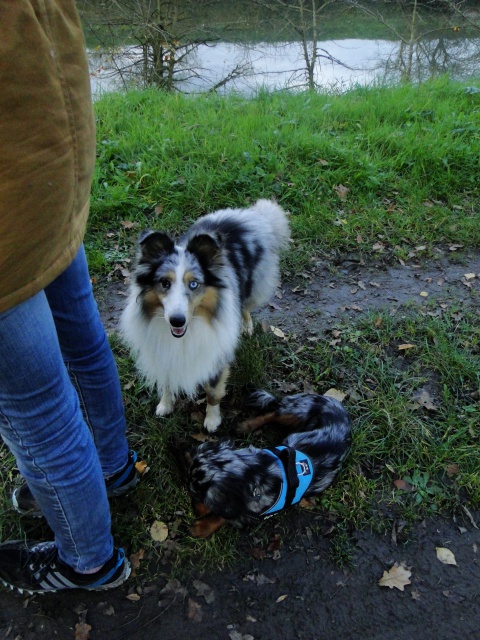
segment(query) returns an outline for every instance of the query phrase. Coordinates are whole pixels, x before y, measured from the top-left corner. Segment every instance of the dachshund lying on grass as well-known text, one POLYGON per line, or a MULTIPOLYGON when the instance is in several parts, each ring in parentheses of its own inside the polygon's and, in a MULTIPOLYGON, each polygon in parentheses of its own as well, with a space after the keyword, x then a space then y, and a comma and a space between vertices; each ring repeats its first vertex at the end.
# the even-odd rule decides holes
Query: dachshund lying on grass
POLYGON ((232 441, 206 442, 199 446, 192 458, 188 474, 189 489, 193 497, 195 514, 199 517, 194 524, 191 532, 194 537, 207 538, 227 522, 237 527, 243 527, 255 523, 299 502, 302 498, 320 494, 332 483, 339 472, 351 444, 351 426, 349 417, 343 406, 333 398, 316 394, 304 393, 288 396, 281 401, 265 391, 255 390, 246 405, 261 410, 263 415, 245 421, 240 428, 241 432, 248 434, 271 422, 289 429, 290 433, 278 447, 261 449, 251 446, 235 450, 232 441))

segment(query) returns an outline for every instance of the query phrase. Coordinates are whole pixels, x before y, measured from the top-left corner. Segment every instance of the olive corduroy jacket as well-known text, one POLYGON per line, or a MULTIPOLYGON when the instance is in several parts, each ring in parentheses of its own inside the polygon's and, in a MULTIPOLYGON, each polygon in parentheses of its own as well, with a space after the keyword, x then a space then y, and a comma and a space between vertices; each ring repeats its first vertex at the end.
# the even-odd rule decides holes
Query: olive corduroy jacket
POLYGON ((0 313, 35 295, 57 277, 73 260, 83 240, 89 208, 90 189, 95 159, 95 132, 88 66, 81 23, 73 0, 1 0, 0 5, 0 313))

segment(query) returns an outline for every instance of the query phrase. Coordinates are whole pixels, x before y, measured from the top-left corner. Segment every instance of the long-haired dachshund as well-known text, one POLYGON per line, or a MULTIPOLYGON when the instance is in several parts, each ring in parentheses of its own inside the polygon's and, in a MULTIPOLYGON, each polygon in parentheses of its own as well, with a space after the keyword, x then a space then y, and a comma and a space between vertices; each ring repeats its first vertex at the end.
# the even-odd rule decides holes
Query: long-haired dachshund
POLYGON ((299 502, 303 498, 319 494, 332 484, 339 471, 351 444, 351 424, 347 411, 338 401, 330 397, 311 393, 301 393, 278 400, 266 391, 256 390, 251 395, 247 405, 262 410, 262 415, 244 422, 240 428, 243 433, 250 433, 271 422, 287 428, 291 433, 283 441, 281 446, 263 449, 252 446, 236 449, 230 440, 202 443, 192 458, 188 474, 189 489, 193 498, 195 514, 199 517, 195 522, 191 532, 194 537, 206 538, 227 522, 237 527, 245 527, 299 502))

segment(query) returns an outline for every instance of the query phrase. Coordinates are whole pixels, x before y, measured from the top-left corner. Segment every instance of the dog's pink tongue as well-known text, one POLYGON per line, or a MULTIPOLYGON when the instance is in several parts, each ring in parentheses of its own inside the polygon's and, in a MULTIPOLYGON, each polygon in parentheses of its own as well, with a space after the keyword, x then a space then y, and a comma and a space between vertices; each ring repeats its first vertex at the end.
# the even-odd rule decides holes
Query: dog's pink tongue
POLYGON ((186 330, 186 328, 184 327, 171 327, 171 331, 174 336, 177 337, 182 337, 184 334, 186 330))

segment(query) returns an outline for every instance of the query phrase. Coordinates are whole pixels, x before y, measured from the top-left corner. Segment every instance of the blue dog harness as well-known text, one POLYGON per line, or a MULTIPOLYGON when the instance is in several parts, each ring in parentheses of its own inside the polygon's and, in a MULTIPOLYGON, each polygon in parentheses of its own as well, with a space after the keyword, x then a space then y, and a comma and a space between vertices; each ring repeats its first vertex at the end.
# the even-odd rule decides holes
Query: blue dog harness
POLYGON ((309 457, 305 454, 291 447, 283 446, 263 450, 276 459, 281 471, 282 477, 281 491, 275 503, 267 510, 260 514, 260 517, 267 517, 287 508, 290 506, 299 502, 307 490, 311 483, 313 478, 313 465, 309 457))

